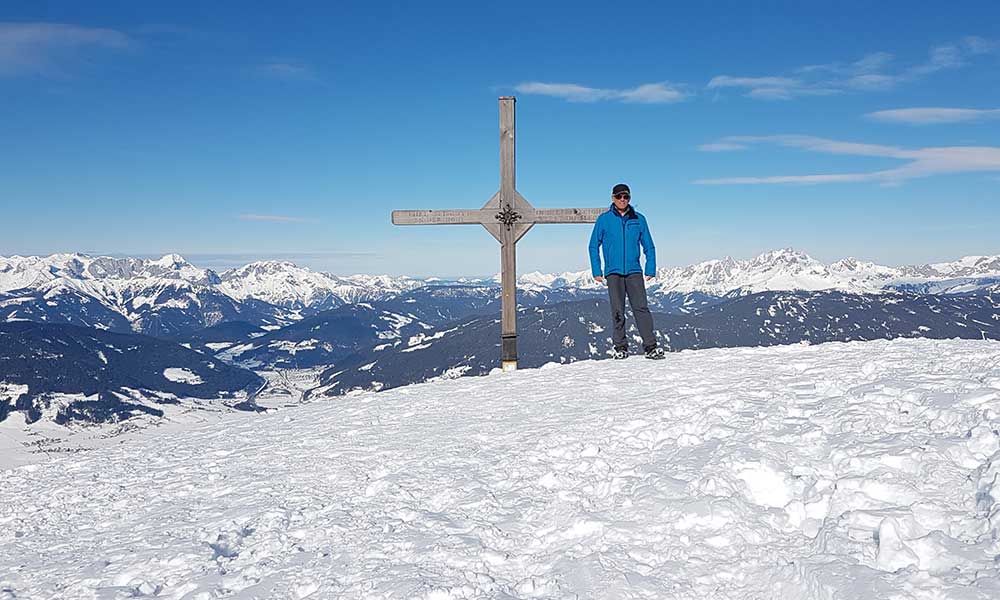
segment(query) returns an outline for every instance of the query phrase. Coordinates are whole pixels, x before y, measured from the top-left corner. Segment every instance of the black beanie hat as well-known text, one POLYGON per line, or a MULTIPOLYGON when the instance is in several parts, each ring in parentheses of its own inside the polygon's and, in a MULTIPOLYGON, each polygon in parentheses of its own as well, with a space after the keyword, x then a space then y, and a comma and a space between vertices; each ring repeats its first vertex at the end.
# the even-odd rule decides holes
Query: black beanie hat
POLYGON ((619 183, 614 186, 612 192, 612 196, 621 192, 630 192, 629 186, 623 183, 619 183))

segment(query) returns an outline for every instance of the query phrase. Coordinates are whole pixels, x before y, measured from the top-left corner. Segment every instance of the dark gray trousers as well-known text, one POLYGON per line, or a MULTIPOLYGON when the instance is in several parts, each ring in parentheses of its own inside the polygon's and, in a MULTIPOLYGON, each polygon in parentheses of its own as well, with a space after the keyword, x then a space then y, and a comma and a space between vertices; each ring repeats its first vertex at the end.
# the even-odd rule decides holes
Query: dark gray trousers
POLYGON ((625 310, 625 299, 627 295, 643 344, 643 350, 647 351, 658 346, 653 331, 653 320, 647 304, 647 300, 644 277, 642 273, 634 273, 626 276, 611 274, 606 277, 610 300, 613 323, 613 330, 612 341, 615 348, 627 349, 625 310))

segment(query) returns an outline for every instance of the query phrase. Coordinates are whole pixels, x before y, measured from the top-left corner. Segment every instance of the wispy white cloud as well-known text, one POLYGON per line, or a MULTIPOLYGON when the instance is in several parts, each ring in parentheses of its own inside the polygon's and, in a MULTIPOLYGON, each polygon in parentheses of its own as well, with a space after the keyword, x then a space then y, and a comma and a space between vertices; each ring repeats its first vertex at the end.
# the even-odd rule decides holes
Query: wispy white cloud
POLYGON ((588 87, 577 84, 562 83, 529 82, 520 84, 515 88, 517 92, 524 94, 531 94, 557 97, 576 102, 592 102, 609 98, 610 90, 588 87))
POLYGON ((746 146, 757 143, 768 143, 820 153, 891 158, 908 161, 901 166, 886 170, 867 172, 713 178, 696 180, 695 184, 812 184, 874 181, 886 185, 897 185, 907 180, 937 175, 975 172, 1000 173, 1000 147, 983 147, 969 146, 908 149, 899 147, 849 142, 799 135, 780 135, 776 136, 730 136, 719 141, 714 145, 746 146))
POLYGON ((716 143, 709 143, 698 146, 698 150, 708 152, 719 152, 741 150, 748 148, 745 144, 743 144, 732 142, 718 142, 716 143))
POLYGON ((532 95, 542 95, 561 98, 573 102, 619 101, 633 103, 673 103, 683 101, 688 95, 678 87, 669 84, 665 82, 643 84, 633 88, 619 89, 590 87, 572 83, 525 82, 517 85, 515 89, 518 93, 532 95))
POLYGON ((794 86, 798 83, 798 80, 787 77, 735 77, 723 75, 714 77, 707 85, 708 89, 728 87, 753 88, 782 88, 794 86))
POLYGON ((785 100, 800 96, 821 96, 832 95, 841 93, 841 90, 828 87, 813 87, 801 86, 797 87, 782 88, 780 87, 762 87, 750 89, 746 92, 746 96, 757 99, 770 100, 785 100))
POLYGON ((740 89, 748 97, 759 99, 784 100, 805 96, 826 95, 860 91, 876 91, 893 89, 905 83, 919 80, 941 71, 959 68, 967 64, 970 57, 997 51, 1000 47, 995 41, 973 36, 964 38, 961 42, 933 47, 925 60, 912 65, 895 67, 895 59, 891 54, 883 52, 873 53, 849 63, 832 63, 803 66, 788 74, 757 76, 750 77, 744 76, 720 75, 714 77, 706 84, 707 89, 740 89))
POLYGON ((736 145, 745 149, 749 144, 762 143, 771 143, 791 147, 832 154, 907 158, 906 151, 897 147, 880 145, 846 142, 802 135, 779 135, 775 136, 728 136, 719 143, 736 145))
POLYGON ((90 48, 102 48, 116 50, 127 49, 135 43, 124 33, 111 29, 83 27, 69 24, 47 23, 22 23, 0 22, 0 76, 29 75, 57 75, 62 73, 64 63, 74 60, 81 51, 90 48))
POLYGON ((903 80, 912 79, 938 72, 939 71, 961 67, 965 63, 962 50, 957 46, 948 45, 944 46, 936 47, 931 50, 929 59, 925 62, 914 66, 903 72, 902 76, 903 80))
POLYGON ((625 102, 642 103, 672 103, 682 101, 685 97, 684 93, 675 88, 671 87, 664 83, 652 83, 641 85, 635 88, 617 91, 617 97, 625 102))
POLYGON ((865 115, 869 119, 880 121, 918 125, 980 121, 990 119, 1000 118, 1000 109, 970 109, 948 108, 908 108, 906 109, 895 109, 872 112, 865 115))
MULTIPOLYGON (((794 69, 787 73, 750 76, 723 74, 711 77, 704 89, 713 91, 716 100, 731 90, 751 98, 766 100, 786 100, 809 96, 826 96, 854 92, 891 90, 903 84, 926 78, 938 72, 960 68, 967 65, 976 56, 1000 51, 1000 42, 976 36, 968 36, 957 42, 936 46, 930 49, 925 59, 908 65, 900 63, 892 54, 885 52, 870 53, 854 61, 807 65, 794 69)), ((650 83, 627 89, 585 86, 577 83, 535 81, 522 83, 514 87, 518 93, 551 96, 574 102, 619 101, 623 102, 670 103, 682 101, 693 96, 692 86, 665 82, 650 83)))
POLYGON ((251 214, 240 214, 237 218, 241 220, 262 222, 285 223, 302 223, 309 222, 309 219, 290 216, 251 214))
POLYGON ((1000 42, 976 36, 968 36, 963 39, 962 45, 972 54, 986 54, 1000 51, 1000 42))
POLYGON ((725 75, 721 75, 712 78, 706 86, 706 89, 718 90, 731 89, 742 90, 745 96, 752 98, 766 100, 786 100, 801 96, 814 95, 827 95, 839 93, 839 90, 823 86, 813 86, 805 78, 772 76, 756 77, 736 77, 725 75))
POLYGON ((318 81, 319 77, 315 70, 308 66, 299 63, 275 61, 258 65, 254 70, 257 74, 268 77, 280 79, 308 81, 318 81))

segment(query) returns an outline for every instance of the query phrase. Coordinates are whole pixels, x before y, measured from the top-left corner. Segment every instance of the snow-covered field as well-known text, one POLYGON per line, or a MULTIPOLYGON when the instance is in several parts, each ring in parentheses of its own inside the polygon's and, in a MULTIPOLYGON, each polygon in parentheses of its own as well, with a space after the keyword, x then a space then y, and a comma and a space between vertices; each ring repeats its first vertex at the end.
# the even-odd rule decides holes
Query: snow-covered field
MULTIPOLYGON (((54 394, 49 397, 49 405, 39 420, 29 425, 21 412, 13 412, 0 423, 0 469, 42 462, 61 455, 91 452, 110 446, 128 443, 135 437, 180 431, 201 426, 214 427, 224 416, 232 414, 236 410, 214 400, 168 396, 174 403, 157 403, 150 396, 151 392, 131 390, 138 402, 145 399, 163 413, 163 417, 140 414, 124 421, 97 426, 89 424, 72 422, 67 425, 60 425, 54 422, 54 417, 59 408, 70 402, 86 399, 82 394, 54 394)), ((268 381, 253 400, 255 404, 266 409, 286 408, 303 402, 305 391, 317 385, 319 375, 325 368, 287 369, 257 372, 268 381)), ((194 383, 202 381, 195 373, 183 368, 169 368, 164 371, 165 378, 175 381, 194 383)), ((27 391, 27 386, 10 385, 0 382, 0 400, 12 400, 27 391)))
POLYGON ((721 349, 670 354, 666 361, 588 361, 476 378, 461 378, 295 406, 264 415, 233 414, 187 430, 151 431, 126 443, 0 472, 0 598, 591 598, 761 599, 766 598, 1000 598, 1000 436, 1000 342, 900 340, 748 349, 721 349))

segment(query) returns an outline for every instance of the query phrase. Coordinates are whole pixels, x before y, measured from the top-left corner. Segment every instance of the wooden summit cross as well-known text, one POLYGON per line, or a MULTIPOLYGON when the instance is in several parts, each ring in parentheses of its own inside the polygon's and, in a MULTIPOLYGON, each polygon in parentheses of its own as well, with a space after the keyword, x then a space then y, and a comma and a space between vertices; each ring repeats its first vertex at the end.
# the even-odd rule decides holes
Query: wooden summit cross
POLYGON ((500 188, 481 209, 457 210, 393 210, 392 224, 402 225, 481 224, 501 243, 501 279, 502 297, 501 340, 501 361, 503 370, 517 369, 516 298, 516 243, 535 223, 593 223, 607 208, 536 209, 515 190, 515 139, 514 96, 499 97, 500 117, 500 188))

